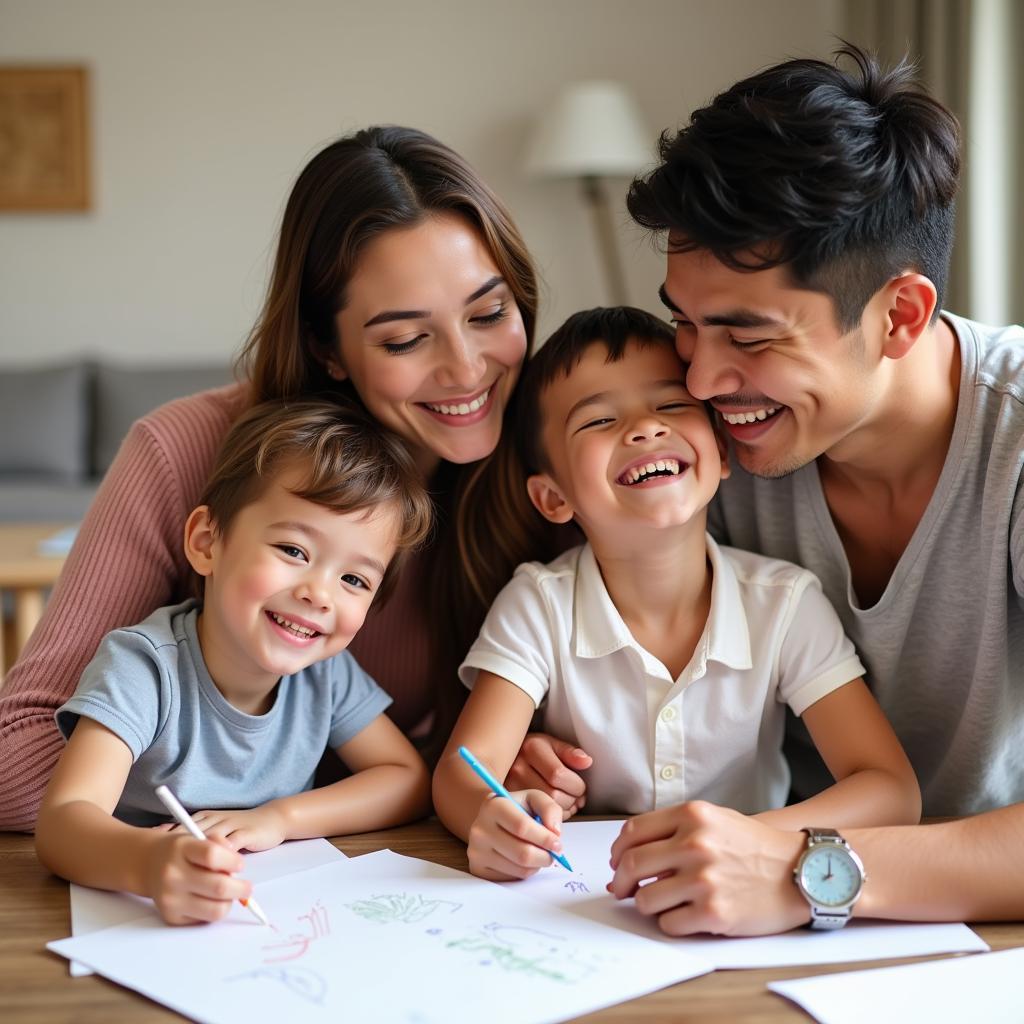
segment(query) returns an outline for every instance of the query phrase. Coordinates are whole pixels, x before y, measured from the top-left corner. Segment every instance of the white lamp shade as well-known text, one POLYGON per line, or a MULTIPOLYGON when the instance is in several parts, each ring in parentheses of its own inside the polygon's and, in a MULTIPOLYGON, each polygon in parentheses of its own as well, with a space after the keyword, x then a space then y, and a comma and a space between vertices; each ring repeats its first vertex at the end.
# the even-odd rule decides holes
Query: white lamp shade
POLYGON ((632 176, 653 160, 654 138, 647 130, 635 104, 622 84, 612 81, 585 81, 568 86, 541 118, 530 144, 526 164, 527 173, 539 176, 632 176))

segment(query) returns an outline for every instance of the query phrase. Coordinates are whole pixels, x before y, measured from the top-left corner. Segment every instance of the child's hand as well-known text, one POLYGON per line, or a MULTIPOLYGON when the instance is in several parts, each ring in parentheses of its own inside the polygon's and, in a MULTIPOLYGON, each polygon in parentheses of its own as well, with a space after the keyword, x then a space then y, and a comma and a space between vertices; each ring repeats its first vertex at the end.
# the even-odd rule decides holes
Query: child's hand
MULTIPOLYGON (((226 845, 235 850, 262 851, 278 846, 287 838, 284 818, 272 804, 269 803, 250 810, 209 810, 197 812, 191 817, 209 839, 217 838, 222 839, 226 845)), ((181 832, 181 827, 175 823, 160 827, 174 833, 181 832)))
POLYGON ((494 881, 507 881, 526 878, 552 863, 548 850, 561 853, 560 829, 563 810, 552 798, 537 790, 524 790, 512 794, 514 799, 542 818, 544 825, 536 822, 508 799, 493 796, 484 802, 468 834, 468 853, 470 871, 477 876, 494 881))
POLYGON ((205 841, 184 834, 167 837, 147 864, 147 888, 163 919, 171 925, 218 921, 227 914, 235 900, 249 897, 252 889, 251 883, 244 879, 232 877, 232 873, 242 870, 244 861, 241 856, 218 840, 205 841))

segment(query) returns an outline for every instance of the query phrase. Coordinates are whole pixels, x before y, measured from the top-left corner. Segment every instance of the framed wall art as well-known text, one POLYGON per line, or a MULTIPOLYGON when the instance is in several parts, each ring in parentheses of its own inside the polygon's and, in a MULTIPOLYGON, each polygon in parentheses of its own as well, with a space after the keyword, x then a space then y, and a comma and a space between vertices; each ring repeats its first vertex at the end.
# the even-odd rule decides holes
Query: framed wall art
POLYGON ((88 72, 83 66, 0 65, 0 211, 57 211, 86 210, 90 208, 89 156, 87 112, 88 72))

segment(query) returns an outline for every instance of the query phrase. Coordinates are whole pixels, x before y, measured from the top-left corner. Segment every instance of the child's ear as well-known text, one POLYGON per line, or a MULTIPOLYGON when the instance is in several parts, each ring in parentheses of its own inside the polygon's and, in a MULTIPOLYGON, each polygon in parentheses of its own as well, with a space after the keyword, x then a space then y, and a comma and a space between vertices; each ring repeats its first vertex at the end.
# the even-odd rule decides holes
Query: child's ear
POLYGON ((184 550, 187 558, 193 569, 202 577, 209 576, 213 570, 213 548, 217 533, 208 506, 203 505, 194 509, 186 521, 184 533, 184 550))
POLYGON ((562 524, 572 520, 574 511, 553 479, 546 473, 530 475, 527 481, 527 491, 533 505, 545 518, 554 523, 562 524))

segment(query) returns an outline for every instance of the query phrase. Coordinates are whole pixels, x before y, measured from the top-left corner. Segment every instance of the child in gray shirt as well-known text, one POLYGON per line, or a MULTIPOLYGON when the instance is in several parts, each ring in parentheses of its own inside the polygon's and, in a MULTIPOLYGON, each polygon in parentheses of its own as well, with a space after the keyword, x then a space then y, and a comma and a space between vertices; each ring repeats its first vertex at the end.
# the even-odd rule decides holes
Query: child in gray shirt
POLYGON ((429 807, 427 769, 411 744, 383 712, 391 701, 345 651, 385 583, 391 557, 420 543, 430 526, 430 503, 406 449, 355 409, 324 401, 256 406, 228 432, 201 501, 185 524, 185 555, 202 580, 203 599, 159 609, 141 624, 110 632, 85 670, 75 695, 57 711, 57 722, 68 743, 47 791, 37 826, 36 848, 43 863, 72 882, 151 896, 169 924, 216 920, 249 891, 249 883, 230 875, 242 867, 238 849, 265 850, 287 840, 380 829, 423 815, 429 807), (162 784, 177 795, 212 842, 203 842, 169 826, 154 789, 162 784), (313 790, 314 769, 327 747, 334 749, 353 774, 339 782, 313 790))

